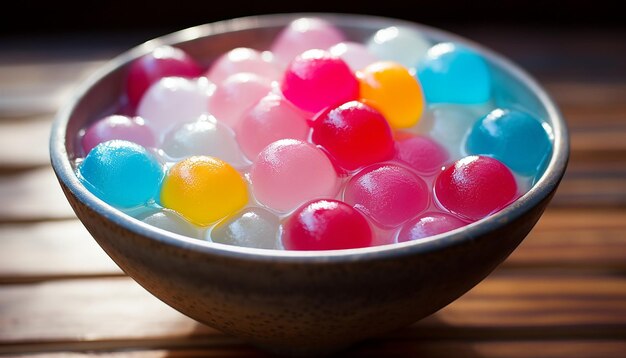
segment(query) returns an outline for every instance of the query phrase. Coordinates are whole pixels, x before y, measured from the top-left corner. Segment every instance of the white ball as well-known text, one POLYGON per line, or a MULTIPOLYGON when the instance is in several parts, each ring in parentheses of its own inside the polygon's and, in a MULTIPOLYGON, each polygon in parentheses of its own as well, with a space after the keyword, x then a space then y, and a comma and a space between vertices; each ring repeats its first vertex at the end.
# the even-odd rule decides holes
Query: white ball
POLYGON ((233 131, 226 125, 217 121, 215 118, 209 115, 202 115, 195 121, 179 124, 175 126, 165 135, 161 148, 165 155, 171 160, 176 161, 192 156, 201 155, 211 156, 222 160, 237 168, 240 168, 248 164, 238 144, 233 131))

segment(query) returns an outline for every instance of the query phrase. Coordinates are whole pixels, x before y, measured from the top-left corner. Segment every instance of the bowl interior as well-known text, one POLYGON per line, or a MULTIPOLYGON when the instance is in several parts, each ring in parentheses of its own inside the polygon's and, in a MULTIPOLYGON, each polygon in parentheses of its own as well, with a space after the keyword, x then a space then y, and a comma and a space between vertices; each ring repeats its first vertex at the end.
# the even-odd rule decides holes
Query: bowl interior
POLYGON ((332 256, 348 258, 354 255, 388 255, 399 247, 404 252, 434 249, 448 243, 459 242, 505 224, 508 218, 520 216, 553 193, 565 171, 569 149, 567 129, 564 121, 554 103, 542 88, 527 74, 513 63, 494 52, 472 41, 444 31, 400 20, 360 15, 303 13, 247 17, 194 27, 148 41, 114 58, 88 79, 77 91, 72 99, 59 113, 55 121, 51 138, 51 157, 54 170, 59 178, 79 200, 116 223, 126 228, 172 245, 191 247, 195 249, 230 255, 253 255, 263 257, 291 257, 315 259, 332 256), (184 50, 206 67, 217 57, 235 47, 250 47, 259 50, 268 49, 272 40, 290 21, 303 16, 313 16, 325 18, 338 26, 351 41, 363 42, 379 29, 391 26, 406 26, 416 28, 434 43, 448 41, 455 41, 475 49, 484 55, 491 69, 495 88, 494 101, 497 106, 520 106, 544 121, 552 131, 553 151, 549 164, 540 178, 536 178, 531 189, 514 203, 497 213, 465 227, 425 240, 358 249, 311 252, 278 251, 228 246, 189 238, 149 226, 119 211, 100 200, 83 187, 74 173, 73 161, 81 155, 77 140, 79 131, 89 122, 113 111, 123 90, 127 66, 135 59, 164 44, 174 45, 184 50))

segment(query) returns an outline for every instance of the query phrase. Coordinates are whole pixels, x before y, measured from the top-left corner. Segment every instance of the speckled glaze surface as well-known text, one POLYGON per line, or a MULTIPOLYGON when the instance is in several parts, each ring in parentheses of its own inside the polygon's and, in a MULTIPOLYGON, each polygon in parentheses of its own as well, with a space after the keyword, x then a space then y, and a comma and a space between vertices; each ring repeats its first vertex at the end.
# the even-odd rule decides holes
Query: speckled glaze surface
POLYGON ((569 150, 567 128, 553 102, 531 78, 509 61, 477 44, 451 34, 416 24, 393 19, 345 14, 307 14, 271 15, 236 19, 192 28, 146 42, 112 60, 83 84, 74 97, 59 113, 52 131, 50 147, 52 164, 61 186, 77 215, 98 243, 125 272, 156 297, 188 316, 275 353, 290 355, 316 355, 333 353, 365 339, 411 324, 451 303, 481 281, 515 249, 537 222, 553 195, 566 169, 569 150), (496 81, 511 88, 504 96, 513 97, 551 123, 555 138, 555 150, 547 170, 534 187, 520 199, 497 214, 463 228, 422 241, 360 249, 317 252, 290 252, 234 247, 187 238, 149 226, 114 209, 91 194, 77 181, 71 162, 77 150, 75 143, 76 133, 85 123, 112 106, 121 92, 126 68, 131 61, 161 44, 175 44, 207 64, 228 49, 238 46, 267 48, 272 38, 290 21, 300 16, 320 16, 334 22, 353 40, 363 40, 380 28, 400 24, 418 28, 435 41, 452 40, 462 42, 481 51, 489 61, 496 81))

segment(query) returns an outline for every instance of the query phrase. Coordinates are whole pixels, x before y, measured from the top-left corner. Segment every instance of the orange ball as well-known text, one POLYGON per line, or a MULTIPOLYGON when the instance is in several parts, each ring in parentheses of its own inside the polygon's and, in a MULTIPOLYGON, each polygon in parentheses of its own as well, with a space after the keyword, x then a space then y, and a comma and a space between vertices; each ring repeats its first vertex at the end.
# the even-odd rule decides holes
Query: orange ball
POLYGON ((170 168, 162 184, 160 199, 162 205, 177 212, 194 224, 204 226, 211 224, 242 209, 248 203, 248 192, 246 183, 240 173, 226 162, 210 156, 194 156, 180 161, 170 168))
POLYGON ((397 63, 388 61, 378 61, 357 72, 357 77, 360 84, 360 100, 365 103, 375 108, 384 115, 392 128, 397 129, 413 127, 419 120, 424 110, 424 98, 419 81, 411 74, 407 68, 397 63))

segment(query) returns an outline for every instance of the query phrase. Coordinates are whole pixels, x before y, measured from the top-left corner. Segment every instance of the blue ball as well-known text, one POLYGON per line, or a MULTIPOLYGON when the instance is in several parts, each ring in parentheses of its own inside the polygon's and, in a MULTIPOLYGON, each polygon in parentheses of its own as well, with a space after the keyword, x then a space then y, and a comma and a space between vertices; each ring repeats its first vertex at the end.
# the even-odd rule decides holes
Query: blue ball
POLYGON ((489 102, 492 85, 489 68, 483 57, 476 52, 464 46, 448 42, 435 45, 429 49, 426 55, 418 65, 417 76, 421 84, 428 103, 478 104, 489 102))
POLYGON ((542 173, 550 158, 552 151, 552 143, 548 132, 540 120, 529 114, 518 110, 496 109, 477 121, 469 132, 466 142, 466 151, 470 154, 481 154, 493 157, 503 162, 516 173, 526 176, 536 176, 542 173))
POLYGON ((145 204, 154 199, 159 190, 164 173, 163 167, 156 158, 142 146, 125 140, 111 140, 98 145, 90 151, 78 168, 79 178, 85 187, 98 197, 113 206, 127 208, 145 204))

